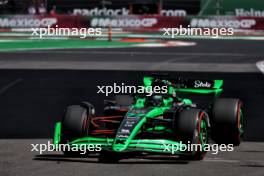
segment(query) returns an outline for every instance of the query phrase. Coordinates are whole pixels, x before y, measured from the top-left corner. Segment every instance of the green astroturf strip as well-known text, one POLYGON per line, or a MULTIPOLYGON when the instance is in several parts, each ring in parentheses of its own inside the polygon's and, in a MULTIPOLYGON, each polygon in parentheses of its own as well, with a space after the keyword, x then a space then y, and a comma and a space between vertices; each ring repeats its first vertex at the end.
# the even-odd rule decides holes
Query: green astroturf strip
POLYGON ((139 43, 133 42, 124 42, 114 41, 110 42, 102 40, 51 40, 11 40, 9 41, 4 41, 0 42, 0 50, 4 51, 5 50, 9 50, 30 49, 53 49, 60 48, 58 49, 67 48, 86 48, 115 47, 127 47, 132 46, 139 43))

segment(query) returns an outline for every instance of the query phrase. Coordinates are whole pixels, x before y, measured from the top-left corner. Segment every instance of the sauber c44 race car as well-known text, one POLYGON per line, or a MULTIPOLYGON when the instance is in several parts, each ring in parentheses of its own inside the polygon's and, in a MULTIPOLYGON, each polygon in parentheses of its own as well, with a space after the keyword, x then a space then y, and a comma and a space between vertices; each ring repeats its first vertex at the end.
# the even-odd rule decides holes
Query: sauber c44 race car
MULTIPOLYGON (((239 99, 231 98, 220 98, 220 95, 223 90, 223 80, 174 79, 168 77, 155 75, 157 76, 147 76, 143 78, 144 87, 155 86, 167 86, 167 94, 152 94, 150 97, 145 94, 123 95, 117 95, 113 101, 105 100, 106 105, 104 109, 103 116, 95 116, 95 108, 91 103, 83 102, 79 105, 72 105, 67 107, 62 118, 61 122, 57 122, 55 126, 54 143, 56 145, 60 144, 77 145, 99 145, 102 150, 98 152, 99 161, 110 162, 116 162, 123 158, 148 154, 166 154, 170 155, 175 154, 186 159, 198 160, 203 159, 206 153, 204 146, 209 143, 209 139, 217 144, 231 144, 235 146, 239 145, 244 132, 244 115, 242 103, 239 99), (207 106, 203 107, 193 102, 193 99, 189 98, 192 95, 200 97, 211 97, 207 106), (198 150, 190 151, 184 150, 188 144, 199 144, 198 150)), ((64 151, 64 154, 69 154, 78 153, 78 151, 64 151)))

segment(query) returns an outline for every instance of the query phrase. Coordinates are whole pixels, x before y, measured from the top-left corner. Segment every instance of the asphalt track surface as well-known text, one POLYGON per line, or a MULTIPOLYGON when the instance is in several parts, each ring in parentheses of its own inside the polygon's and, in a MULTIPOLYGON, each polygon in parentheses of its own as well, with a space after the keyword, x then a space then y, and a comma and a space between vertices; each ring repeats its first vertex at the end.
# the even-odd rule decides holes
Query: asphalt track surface
POLYGON ((28 51, 2 52, 0 56, 0 68, 7 69, 17 69, 21 68, 26 69, 62 69, 95 70, 122 70, 161 71, 194 71, 201 72, 205 71, 212 72, 260 72, 256 67, 256 61, 264 60, 263 45, 263 41, 253 40, 194 40, 197 44, 196 46, 180 47, 146 48, 94 49, 78 49, 35 51, 37 50, 28 51))
POLYGON ((87 49, 69 50, 0 52, 0 105, 1 109, 0 126, 0 175, 83 175, 197 175, 245 175, 264 176, 264 127, 263 107, 264 89, 264 75, 256 68, 256 62, 264 59, 264 43, 260 41, 232 40, 228 41, 220 40, 198 40, 196 47, 166 48, 134 48, 112 49, 87 49), (120 83, 124 82, 128 85, 140 84, 142 76, 153 71, 163 71, 167 69, 172 76, 212 79, 225 79, 224 97, 238 97, 242 99, 246 107, 246 129, 245 142, 233 152, 222 152, 217 155, 207 154, 205 161, 183 161, 173 158, 156 157, 152 156, 148 158, 123 160, 120 164, 102 164, 97 162, 96 158, 65 158, 59 153, 47 153, 41 156, 31 151, 31 143, 46 143, 52 136, 54 123, 59 120, 64 108, 68 105, 78 103, 84 100, 89 101, 95 105, 99 114, 103 107, 103 99, 109 98, 97 93, 97 85, 111 85, 115 82, 120 83))

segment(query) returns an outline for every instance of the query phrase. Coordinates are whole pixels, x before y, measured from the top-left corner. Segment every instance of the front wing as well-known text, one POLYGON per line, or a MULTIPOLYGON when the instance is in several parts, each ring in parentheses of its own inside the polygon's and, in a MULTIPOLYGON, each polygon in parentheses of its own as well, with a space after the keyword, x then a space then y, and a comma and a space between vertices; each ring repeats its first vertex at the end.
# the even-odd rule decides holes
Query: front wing
MULTIPOLYGON (((186 149, 186 145, 175 141, 163 139, 135 139, 130 141, 128 146, 126 150, 121 152, 133 152, 131 151, 146 152, 163 153, 170 154, 185 154, 184 149, 186 149)), ((94 145, 100 145, 103 151, 104 150, 112 150, 116 139, 112 138, 91 137, 82 137, 69 142, 69 145, 79 145, 77 146, 93 144, 94 145)), ((57 121, 55 128, 54 141, 53 141, 55 145, 57 145, 61 143, 61 123, 57 121)))

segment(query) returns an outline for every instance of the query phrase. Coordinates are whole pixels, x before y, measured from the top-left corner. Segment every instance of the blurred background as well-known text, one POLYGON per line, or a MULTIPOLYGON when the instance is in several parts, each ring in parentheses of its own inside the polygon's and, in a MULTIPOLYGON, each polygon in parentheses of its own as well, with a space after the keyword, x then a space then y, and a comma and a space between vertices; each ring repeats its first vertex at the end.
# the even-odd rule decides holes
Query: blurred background
MULTIPOLYGON (((125 0, 71 0, 26 0, 1 0, 1 14, 49 14, 55 6, 58 14, 75 14, 75 12, 79 10, 88 11, 95 8, 101 9, 105 8, 110 10, 127 9, 128 14, 149 15, 179 16, 194 15, 224 15, 247 16, 254 16, 263 17, 263 3, 258 0, 239 0, 241 1, 233 0, 125 0), (30 9, 35 8, 35 13, 30 9)), ((127 13, 119 13, 119 15, 127 15, 127 13)))
MULTIPOLYGON (((37 39, 36 36, 31 36, 32 28, 48 27, 48 24, 55 29, 56 25, 60 28, 64 27, 73 28, 86 28, 95 27, 104 28, 103 33, 99 38, 103 38, 112 40, 123 38, 141 38, 168 39, 168 36, 161 36, 163 28, 196 27, 207 27, 212 28, 229 27, 234 28, 235 36, 239 38, 247 36, 262 38, 264 27, 264 2, 257 0, 220 0, 125 0, 37 0, 0 0, 0 39, 37 39)), ((78 39, 78 36, 54 36, 48 39, 68 39, 73 38, 78 39)), ((203 36, 175 36, 179 38, 203 38, 203 36)), ((88 47, 91 44, 83 42, 78 47, 84 46, 88 47)), ((40 45, 39 48, 47 48, 47 46, 40 45)), ((96 39, 93 35, 87 39, 96 39)), ((6 45, 4 49, 10 49, 6 45)), ((133 40, 134 43, 140 40, 133 40)))

